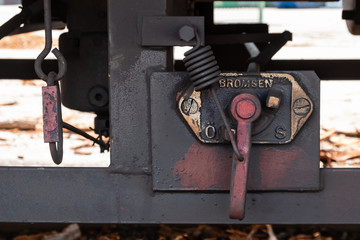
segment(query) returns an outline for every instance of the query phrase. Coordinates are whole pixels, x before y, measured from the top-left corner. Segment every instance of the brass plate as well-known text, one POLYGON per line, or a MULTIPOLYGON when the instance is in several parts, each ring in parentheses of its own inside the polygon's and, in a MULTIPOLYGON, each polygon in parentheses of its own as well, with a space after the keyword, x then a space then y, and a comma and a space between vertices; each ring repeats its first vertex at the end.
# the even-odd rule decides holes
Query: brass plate
MULTIPOLYGON (((223 73, 219 76, 224 77, 219 80, 219 92, 223 88, 238 88, 240 94, 242 89, 264 89, 266 88, 271 89, 276 81, 280 78, 287 81, 291 84, 291 104, 290 102, 291 110, 290 109, 291 117, 291 126, 289 139, 285 141, 278 141, 283 144, 291 142, 310 116, 313 111, 313 104, 311 100, 292 75, 287 73, 260 73, 257 77, 257 79, 251 80, 245 80, 241 78, 248 75, 245 73, 223 73), (237 78, 228 80, 226 77, 237 78)), ((201 92, 196 91, 192 88, 185 91, 178 103, 178 107, 183 117, 196 136, 201 142, 208 143, 215 143, 219 141, 205 139, 201 136, 203 131, 212 131, 212 129, 201 127, 201 108, 203 105, 201 98, 201 92)), ((265 144, 270 142, 264 141, 256 141, 256 143, 265 144)))

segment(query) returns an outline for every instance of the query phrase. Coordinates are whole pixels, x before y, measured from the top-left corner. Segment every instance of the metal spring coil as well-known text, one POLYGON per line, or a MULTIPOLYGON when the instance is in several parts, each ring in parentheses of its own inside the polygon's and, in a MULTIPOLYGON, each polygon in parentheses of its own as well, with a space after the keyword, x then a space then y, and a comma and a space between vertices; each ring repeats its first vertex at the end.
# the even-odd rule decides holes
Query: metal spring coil
POLYGON ((190 80, 191 80, 196 91, 200 91, 209 88, 220 114, 220 115, 224 122, 226 129, 229 134, 233 150, 236 158, 242 161, 243 157, 240 152, 237 146, 233 132, 231 130, 230 125, 220 103, 215 91, 211 86, 215 83, 220 79, 219 75, 221 72, 210 46, 200 47, 200 37, 195 27, 194 29, 196 40, 196 45, 191 49, 184 54, 185 58, 183 59, 186 69, 190 76, 190 80))
POLYGON ((185 58, 183 59, 186 69, 190 75, 190 79, 192 82, 196 91, 199 91, 207 88, 219 80, 218 76, 221 72, 218 65, 212 50, 210 46, 201 47, 199 43, 197 45, 185 53, 185 58))

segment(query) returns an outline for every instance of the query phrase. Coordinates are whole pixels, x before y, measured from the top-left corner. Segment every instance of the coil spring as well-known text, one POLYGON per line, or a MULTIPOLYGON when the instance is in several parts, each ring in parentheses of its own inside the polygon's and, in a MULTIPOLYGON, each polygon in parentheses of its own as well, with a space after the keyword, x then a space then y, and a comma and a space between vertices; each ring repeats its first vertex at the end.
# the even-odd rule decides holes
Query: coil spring
POLYGON ((200 91, 204 89, 209 88, 220 114, 220 115, 224 122, 226 130, 229 134, 233 150, 235 155, 237 159, 241 161, 244 159, 237 146, 233 132, 231 130, 229 122, 223 110, 215 91, 211 86, 215 83, 220 79, 219 75, 221 72, 210 46, 200 47, 200 37, 195 27, 194 31, 196 38, 196 45, 191 49, 184 54, 185 58, 183 59, 186 69, 190 76, 190 80, 191 80, 196 91, 200 91))
MULTIPOLYGON (((192 82, 196 91, 199 91, 207 88, 219 80, 218 76, 221 72, 218 65, 212 50, 210 46, 200 47, 200 42, 197 38, 197 45, 185 53, 185 58, 183 59, 186 69, 190 75, 190 79, 192 82)), ((198 38, 198 34, 196 37, 198 38)))

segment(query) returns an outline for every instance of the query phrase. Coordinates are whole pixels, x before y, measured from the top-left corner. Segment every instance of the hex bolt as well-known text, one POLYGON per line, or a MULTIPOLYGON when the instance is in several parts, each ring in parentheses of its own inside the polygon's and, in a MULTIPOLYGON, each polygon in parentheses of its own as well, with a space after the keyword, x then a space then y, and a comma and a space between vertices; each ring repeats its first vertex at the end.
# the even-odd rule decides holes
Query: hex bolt
POLYGON ((179 30, 179 35, 180 39, 186 42, 189 42, 195 38, 195 32, 194 28, 188 25, 186 25, 182 26, 179 30))
POLYGON ((198 103, 192 98, 188 98, 186 99, 185 99, 182 103, 181 107, 184 114, 188 115, 193 114, 197 112, 198 112, 198 103))
POLYGON ((293 112, 297 115, 301 116, 305 116, 309 113, 311 109, 311 105, 308 99, 302 98, 298 98, 300 99, 296 99, 293 105, 293 112))

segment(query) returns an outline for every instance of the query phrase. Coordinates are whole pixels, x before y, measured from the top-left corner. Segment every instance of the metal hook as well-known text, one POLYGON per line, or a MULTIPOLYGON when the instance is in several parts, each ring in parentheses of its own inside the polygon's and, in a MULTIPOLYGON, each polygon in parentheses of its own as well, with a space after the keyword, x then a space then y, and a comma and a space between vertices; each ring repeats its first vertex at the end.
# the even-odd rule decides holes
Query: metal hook
POLYGON ((47 82, 47 86, 43 88, 43 107, 44 137, 44 141, 49 143, 49 146, 52 158, 55 164, 59 164, 62 162, 63 154, 63 126, 61 110, 61 98, 59 84, 58 80, 62 79, 66 72, 67 68, 66 60, 57 48, 53 48, 52 52, 58 60, 59 68, 59 72, 57 73, 51 71, 48 75, 44 73, 41 66, 46 56, 50 53, 52 46, 52 35, 51 12, 51 0, 44 0, 44 14, 45 36, 45 46, 44 48, 35 61, 34 66, 36 74, 42 79, 47 82))
MULTIPOLYGON (((45 46, 41 53, 38 56, 35 61, 34 65, 35 71, 39 78, 45 80, 43 81, 47 81, 48 77, 49 76, 45 74, 42 69, 42 63, 47 55, 50 53, 52 46, 52 39, 51 8, 51 0, 44 0, 44 15, 45 37, 45 46)), ((63 78, 66 72, 67 68, 67 64, 65 58, 57 48, 53 48, 52 53, 54 54, 58 61, 59 67, 59 73, 56 74, 55 79, 57 81, 63 78)))

